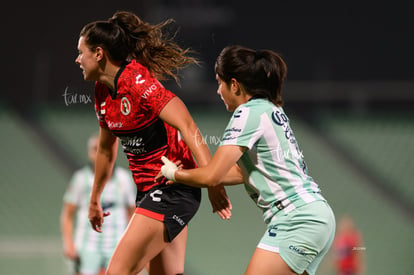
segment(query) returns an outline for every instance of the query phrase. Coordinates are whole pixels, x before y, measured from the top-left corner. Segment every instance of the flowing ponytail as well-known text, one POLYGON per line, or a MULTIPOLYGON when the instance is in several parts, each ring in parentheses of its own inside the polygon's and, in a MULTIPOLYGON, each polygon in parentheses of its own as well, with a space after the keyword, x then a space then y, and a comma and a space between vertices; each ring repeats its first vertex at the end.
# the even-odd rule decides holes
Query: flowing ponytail
POLYGON ((98 21, 90 23, 82 29, 80 36, 84 36, 87 44, 92 50, 98 46, 106 50, 113 61, 121 62, 127 60, 133 59, 145 66, 156 77, 161 80, 172 78, 179 84, 178 74, 180 69, 188 65, 197 63, 197 60, 189 55, 191 53, 190 49, 183 49, 173 41, 174 37, 164 37, 163 28, 172 23, 172 18, 161 23, 154 25, 145 22, 133 13, 124 11, 118 11, 107 21, 98 21))

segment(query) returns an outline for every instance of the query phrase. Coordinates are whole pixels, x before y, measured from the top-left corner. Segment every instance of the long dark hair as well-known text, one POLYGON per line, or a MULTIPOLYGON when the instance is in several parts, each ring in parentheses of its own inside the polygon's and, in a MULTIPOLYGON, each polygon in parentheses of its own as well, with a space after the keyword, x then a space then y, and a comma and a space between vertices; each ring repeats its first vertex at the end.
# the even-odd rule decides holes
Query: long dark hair
POLYGON ((183 49, 173 41, 175 34, 170 37, 166 37, 163 33, 163 29, 174 21, 170 19, 156 25, 152 25, 142 20, 136 15, 130 12, 124 11, 118 11, 109 20, 92 22, 84 26, 79 35, 84 38, 86 43, 93 52, 99 46, 108 52, 110 58, 114 61, 121 62, 127 60, 134 59, 143 65, 156 77, 160 80, 164 80, 171 77, 178 83, 179 82, 178 75, 180 69, 190 64, 197 63, 195 58, 188 56, 190 49, 183 49))
POLYGON ((234 78, 243 86, 249 95, 266 98, 270 101, 279 106, 283 106, 283 101, 281 95, 282 86, 287 74, 287 68, 285 63, 279 54, 271 50, 255 50, 240 46, 235 45, 226 47, 222 50, 216 61, 215 68, 215 72, 222 80, 228 84, 234 78))

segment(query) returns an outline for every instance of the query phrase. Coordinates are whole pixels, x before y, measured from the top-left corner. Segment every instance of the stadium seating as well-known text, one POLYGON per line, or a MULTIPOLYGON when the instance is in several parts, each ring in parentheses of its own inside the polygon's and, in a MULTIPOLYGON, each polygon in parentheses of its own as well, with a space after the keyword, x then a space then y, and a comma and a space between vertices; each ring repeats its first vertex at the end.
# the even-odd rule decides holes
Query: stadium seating
POLYGON ((366 114, 354 114, 340 112, 335 114, 323 115, 320 116, 320 121, 325 133, 330 137, 335 140, 340 149, 350 156, 360 165, 370 173, 374 174, 387 190, 392 191, 401 200, 408 204, 411 209, 414 209, 414 185, 412 184, 412 164, 411 160, 414 153, 414 114, 403 112, 373 112, 366 114))
MULTIPOLYGON (((326 131, 320 131, 313 125, 306 124, 299 115, 288 114, 311 174, 321 187, 323 194, 329 201, 338 219, 345 214, 350 214, 363 235, 364 245, 368 274, 410 274, 411 248, 407 243, 413 243, 414 220, 385 195, 381 188, 377 188, 341 153, 345 147, 354 160, 364 164, 367 173, 377 173, 385 183, 399 188, 402 200, 405 193, 412 194, 412 186, 403 182, 409 182, 408 173, 414 129, 410 117, 395 117, 367 116, 363 118, 356 116, 344 116, 338 112, 318 117, 317 124, 326 131), (327 138, 336 141, 330 144, 325 142, 327 138)), ((3 105, 0 109, 0 126, 3 132, 0 150, 2 183, 0 193, 2 221, 0 228, 0 274, 16 275, 21 274, 66 274, 66 266, 63 259, 60 242, 59 217, 62 196, 70 174, 56 155, 25 120, 19 114, 3 105)), ((265 231, 260 212, 244 191, 243 186, 226 187, 233 205, 233 215, 231 221, 221 221, 217 215, 212 213, 206 190, 198 213, 190 224, 186 263, 186 275, 230 275, 243 273, 259 239, 265 231)), ((38 125, 61 149, 59 157, 72 158, 79 167, 86 162, 86 139, 99 128, 91 105, 86 108, 39 108, 34 117, 38 125)), ((212 109, 193 107, 190 110, 212 152, 216 150, 217 146, 230 115, 221 106, 212 109)), ((333 275, 332 268, 333 252, 322 263, 319 274, 333 275)), ((120 165, 126 164, 123 154, 119 152, 120 165)))

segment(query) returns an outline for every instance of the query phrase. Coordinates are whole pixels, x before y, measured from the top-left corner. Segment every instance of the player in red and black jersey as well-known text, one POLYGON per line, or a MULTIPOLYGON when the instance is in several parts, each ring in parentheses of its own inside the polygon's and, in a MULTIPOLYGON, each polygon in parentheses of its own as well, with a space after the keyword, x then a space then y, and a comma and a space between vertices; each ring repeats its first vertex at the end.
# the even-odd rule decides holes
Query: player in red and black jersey
POLYGON ((335 237, 333 245, 334 251, 335 260, 335 264, 336 270, 338 275, 352 275, 365 274, 365 262, 364 258, 365 252, 365 247, 363 246, 363 242, 361 233, 356 227, 352 218, 348 213, 339 219, 338 231, 335 237))
MULTIPOLYGON (((119 138, 124 151, 129 161, 129 167, 132 172, 138 191, 147 191, 159 183, 154 182, 154 177, 159 173, 161 163, 160 156, 170 156, 177 160, 181 160, 184 167, 195 167, 195 162, 188 147, 180 137, 176 128, 173 127, 175 118, 180 123, 182 119, 176 113, 185 110, 183 103, 172 93, 164 88, 161 83, 150 74, 147 68, 133 60, 128 63, 122 64, 114 81, 117 85, 115 90, 111 90, 104 84, 97 82, 95 88, 95 108, 101 127, 109 129, 115 136, 119 138), (159 115, 169 103, 174 104, 173 113, 163 117, 159 115)), ((188 121, 191 127, 196 126, 192 121, 188 121)), ((183 112, 182 117, 189 116, 183 112)), ((197 131, 195 128, 190 131, 197 131)))
MULTIPOLYGON (((163 87, 159 81, 169 76, 177 79, 177 69, 197 61, 188 55, 188 50, 181 48, 170 39, 165 39, 161 29, 171 21, 169 20, 157 25, 151 25, 143 21, 131 12, 117 12, 108 21, 98 21, 87 24, 81 31, 78 46, 79 54, 76 60, 82 70, 85 80, 96 81, 95 92, 95 107, 100 126, 100 139, 96 162, 95 177, 89 208, 89 218, 94 230, 100 232, 104 217, 110 213, 103 213, 100 203, 100 196, 114 164, 119 139, 129 162, 129 166, 137 186, 137 209, 125 233, 114 252, 106 274, 134 274, 150 262, 150 274, 183 274, 186 241, 187 237, 187 224, 197 211, 201 197, 200 189, 179 184, 165 185, 166 179, 154 181, 162 165, 161 156, 177 161, 181 161, 184 168, 196 168, 194 157, 200 166, 206 166, 211 157, 207 146, 202 140, 202 136, 183 102, 175 95, 163 87)), ((231 205, 222 186, 208 191, 213 210, 218 212, 222 218, 230 218, 231 205)))

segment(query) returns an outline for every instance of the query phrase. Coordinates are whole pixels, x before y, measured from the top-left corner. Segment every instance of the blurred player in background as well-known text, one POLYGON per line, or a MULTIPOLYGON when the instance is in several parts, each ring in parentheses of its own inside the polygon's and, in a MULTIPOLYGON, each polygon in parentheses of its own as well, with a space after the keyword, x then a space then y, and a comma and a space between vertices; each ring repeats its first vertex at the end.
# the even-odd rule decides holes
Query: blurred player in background
MULTIPOLYGON (((107 275, 133 274, 137 270, 142 269, 146 263, 150 261, 150 274, 183 274, 187 236, 187 225, 198 209, 201 198, 201 189, 178 184, 173 186, 165 185, 166 179, 159 182, 153 181, 162 166, 161 156, 166 156, 174 161, 181 160, 184 168, 194 168, 198 165, 203 166, 207 164, 211 157, 208 147, 202 140, 201 134, 183 102, 171 92, 165 89, 159 81, 171 77, 178 81, 178 71, 183 67, 197 62, 194 58, 188 56, 188 50, 183 49, 163 33, 163 29, 171 20, 155 25, 144 22, 134 14, 129 12, 117 12, 108 20, 89 23, 81 30, 78 45, 79 54, 76 60, 82 70, 85 80, 96 81, 95 92, 95 106, 100 126, 100 136, 94 182, 89 209, 89 219, 94 230, 101 233, 103 220, 106 215, 102 210, 100 197, 116 157, 118 137, 129 162, 129 166, 138 190, 136 202, 137 208, 126 231, 115 250, 107 270, 107 275)), ((231 206, 223 186, 208 189, 213 209, 223 218, 229 218, 231 206)))
POLYGON ((325 199, 320 193, 319 187, 308 173, 306 165, 290 125, 289 120, 282 107, 281 89, 286 75, 286 66, 282 58, 276 53, 269 50, 257 51, 239 46, 230 46, 223 49, 216 62, 215 70, 218 83, 218 92, 228 110, 234 113, 224 133, 221 144, 207 166, 196 169, 178 169, 174 163, 163 157, 165 164, 161 170, 164 176, 171 180, 195 186, 207 187, 222 183, 229 185, 245 183, 246 190, 262 212, 267 228, 252 257, 246 271, 245 275, 302 274, 314 275, 318 266, 330 247, 334 238, 335 226, 334 214, 325 199))
POLYGON ((336 271, 338 275, 360 275, 365 274, 365 266, 364 259, 365 247, 361 245, 363 244, 361 233, 355 228, 354 222, 350 215, 347 214, 342 217, 339 222, 338 227, 338 231, 333 244, 334 251, 335 263, 336 271))
POLYGON ((121 237, 135 209, 135 201, 136 189, 130 171, 120 167, 115 167, 101 198, 101 204, 104 212, 111 212, 111 216, 106 219, 103 227, 104 233, 100 234, 94 231, 90 226, 88 216, 89 200, 94 178, 94 169, 96 161, 96 156, 98 144, 98 135, 94 135, 89 138, 87 146, 89 163, 90 164, 75 172, 64 195, 61 219, 61 227, 63 242, 65 256, 73 261, 74 273, 80 275, 95 275, 99 274, 100 270, 106 268, 117 243, 121 237))

